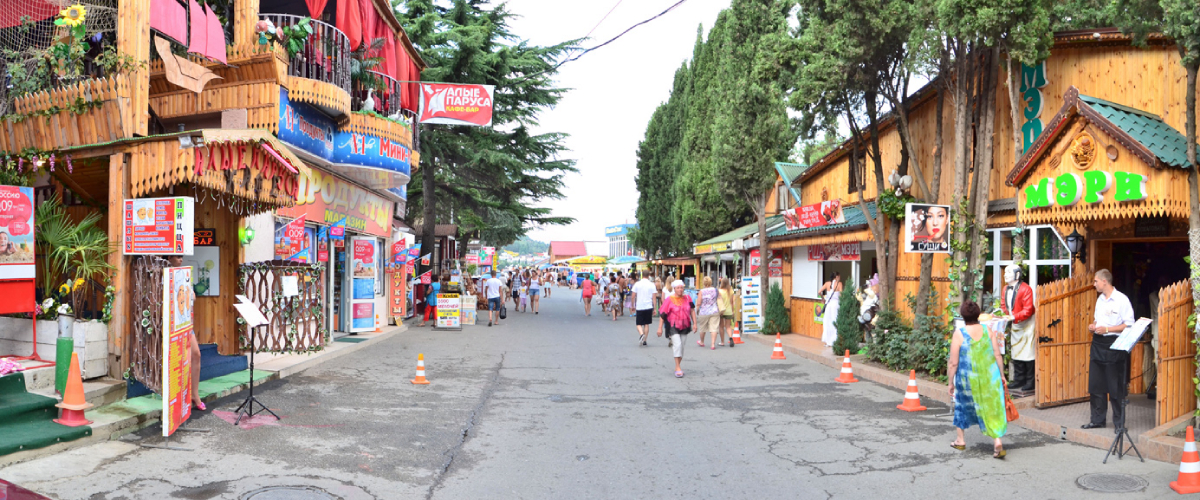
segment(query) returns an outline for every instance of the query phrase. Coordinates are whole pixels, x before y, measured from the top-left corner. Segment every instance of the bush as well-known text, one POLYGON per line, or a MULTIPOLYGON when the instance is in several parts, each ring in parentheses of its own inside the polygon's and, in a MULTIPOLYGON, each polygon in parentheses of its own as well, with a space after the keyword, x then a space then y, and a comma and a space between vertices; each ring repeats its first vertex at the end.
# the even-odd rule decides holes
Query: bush
POLYGON ((789 312, 785 305, 785 300, 780 285, 777 283, 772 285, 767 298, 763 329, 762 328, 761 333, 771 335, 791 332, 789 312))
POLYGON ((878 313, 870 345, 868 350, 869 358, 883 364, 892 370, 900 371, 908 366, 908 344, 911 333, 911 327, 902 318, 894 306, 894 300, 889 296, 878 313))
MULTIPOLYGON (((887 310, 879 313, 871 344, 868 350, 869 359, 882 363, 891 370, 903 372, 912 369, 924 372, 936 377, 945 374, 946 362, 949 350, 949 335, 950 331, 941 314, 925 315, 918 315, 914 326, 908 325, 894 307, 890 307, 893 301, 889 298, 887 310)), ((909 294, 906 301, 911 310, 915 310, 915 297, 909 294)), ((939 304, 936 291, 932 291, 929 300, 930 305, 939 304)))
POLYGON ((833 351, 835 355, 849 351, 857 353, 859 349, 859 343, 863 336, 858 320, 860 304, 856 296, 853 286, 844 289, 840 296, 837 316, 834 323, 837 333, 837 337, 833 345, 833 351))

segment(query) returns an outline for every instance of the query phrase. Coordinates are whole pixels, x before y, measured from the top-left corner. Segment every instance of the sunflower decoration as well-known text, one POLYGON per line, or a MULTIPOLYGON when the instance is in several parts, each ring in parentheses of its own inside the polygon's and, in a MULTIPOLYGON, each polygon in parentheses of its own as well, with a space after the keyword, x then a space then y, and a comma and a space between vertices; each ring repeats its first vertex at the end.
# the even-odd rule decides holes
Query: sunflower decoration
POLYGON ((64 10, 60 11, 60 18, 54 22, 56 25, 73 27, 82 25, 84 23, 86 15, 86 9, 83 5, 77 4, 71 6, 64 10))

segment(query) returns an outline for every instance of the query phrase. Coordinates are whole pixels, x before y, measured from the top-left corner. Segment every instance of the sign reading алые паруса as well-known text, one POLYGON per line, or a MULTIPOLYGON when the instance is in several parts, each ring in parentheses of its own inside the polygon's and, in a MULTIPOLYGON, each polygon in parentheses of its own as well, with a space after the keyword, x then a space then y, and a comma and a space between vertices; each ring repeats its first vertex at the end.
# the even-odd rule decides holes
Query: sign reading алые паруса
POLYGON ((1111 191, 1114 200, 1119 202, 1143 200, 1147 198, 1146 184, 1147 176, 1119 171, 1111 173, 1095 170, 1080 173, 1068 172, 1053 178, 1043 178, 1026 186, 1023 190, 1025 198, 1024 209, 1046 208, 1054 204, 1065 207, 1075 206, 1081 199, 1086 203, 1093 204, 1104 201, 1104 195, 1111 191))

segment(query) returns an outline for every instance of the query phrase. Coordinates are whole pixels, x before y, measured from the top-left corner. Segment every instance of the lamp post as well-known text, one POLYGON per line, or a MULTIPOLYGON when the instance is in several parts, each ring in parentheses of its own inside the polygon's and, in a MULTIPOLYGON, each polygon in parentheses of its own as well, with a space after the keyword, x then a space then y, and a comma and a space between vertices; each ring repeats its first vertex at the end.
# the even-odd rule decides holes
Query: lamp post
POLYGON ((1080 262, 1086 264, 1086 246, 1085 237, 1081 235, 1075 230, 1073 229, 1072 233, 1065 238, 1065 242, 1069 251, 1074 257, 1078 258, 1080 262))

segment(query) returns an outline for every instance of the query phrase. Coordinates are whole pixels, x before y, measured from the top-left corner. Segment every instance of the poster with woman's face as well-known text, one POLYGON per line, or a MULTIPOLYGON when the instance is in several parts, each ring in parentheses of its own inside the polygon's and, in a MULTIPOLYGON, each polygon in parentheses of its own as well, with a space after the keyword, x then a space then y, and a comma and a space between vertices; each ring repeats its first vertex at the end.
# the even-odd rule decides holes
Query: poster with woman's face
POLYGON ((949 253, 950 206, 944 205, 915 204, 911 203, 906 205, 904 224, 905 232, 905 251, 911 253, 949 253))

